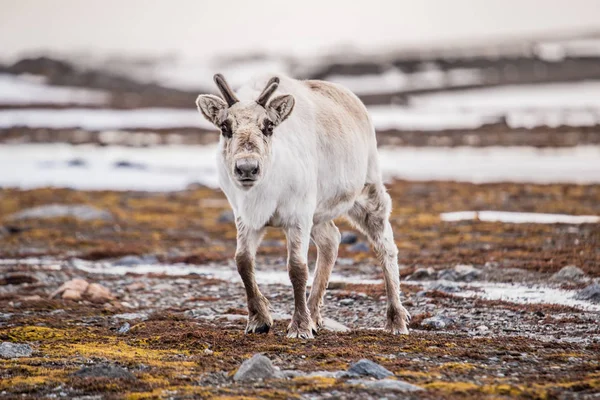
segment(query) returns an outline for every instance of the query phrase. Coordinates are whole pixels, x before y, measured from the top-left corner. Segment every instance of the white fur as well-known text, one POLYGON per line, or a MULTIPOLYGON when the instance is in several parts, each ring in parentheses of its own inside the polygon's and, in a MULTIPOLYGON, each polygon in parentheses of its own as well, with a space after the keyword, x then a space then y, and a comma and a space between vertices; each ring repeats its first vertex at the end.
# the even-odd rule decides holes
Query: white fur
MULTIPOLYGON (((218 168, 221 187, 230 202, 235 214, 245 225, 254 229, 261 229, 276 214, 282 227, 298 224, 324 222, 345 214, 353 203, 353 199, 348 199, 342 204, 331 206, 331 200, 340 194, 352 192, 358 195, 367 181, 367 173, 370 169, 370 182, 380 180, 374 131, 366 110, 364 110, 362 131, 358 131, 359 124, 347 124, 350 131, 342 132, 324 132, 319 129, 317 112, 322 102, 303 82, 282 76, 278 93, 292 94, 296 101, 295 107, 288 119, 276 127, 272 142, 272 152, 268 166, 263 166, 265 174, 259 182, 249 190, 245 190, 236 185, 229 173, 220 147, 218 158, 218 168)), ((267 82, 266 78, 253 81, 242 87, 236 92, 241 102, 254 100, 267 82)), ((342 107, 320 110, 324 114, 346 112, 342 107)), ((357 118, 348 114, 347 118, 352 120, 357 118)), ((221 147, 225 139, 221 137, 221 147)))

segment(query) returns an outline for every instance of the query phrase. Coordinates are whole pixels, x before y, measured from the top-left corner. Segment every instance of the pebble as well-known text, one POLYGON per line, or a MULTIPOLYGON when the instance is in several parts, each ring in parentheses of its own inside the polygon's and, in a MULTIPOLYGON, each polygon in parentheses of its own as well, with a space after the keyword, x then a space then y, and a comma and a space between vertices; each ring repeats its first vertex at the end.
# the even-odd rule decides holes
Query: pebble
POLYGON ((81 368, 73 374, 78 377, 89 378, 87 377, 99 378, 122 379, 130 380, 134 380, 135 376, 127 370, 119 366, 112 364, 97 364, 99 365, 85 366, 81 368))
POLYGON ((339 301, 339 304, 343 306, 350 306, 354 304, 355 302, 355 300, 351 298, 346 298, 339 301))
POLYGON ((451 319, 447 317, 443 316, 434 316, 423 320, 421 323, 422 326, 427 327, 434 329, 443 329, 452 325, 453 325, 454 321, 451 319))
POLYGON ((126 322, 118 329, 117 333, 119 334, 123 334, 127 333, 130 329, 131 327, 129 323, 127 322, 126 322))
POLYGON ((460 290, 460 286, 455 283, 451 282, 447 282, 439 281, 431 284, 428 288, 429 291, 439 291, 447 293, 452 293, 459 292, 460 290))
POLYGON ((393 373, 388 370, 380 365, 370 360, 366 359, 361 359, 349 367, 348 372, 363 376, 370 376, 377 379, 381 379, 385 378, 389 376, 393 376, 393 373))
POLYGON ((20 344, 8 342, 2 342, 0 345, 0 358, 10 359, 13 358, 26 357, 30 357, 33 352, 32 348, 27 344, 20 344))
POLYGON ((139 291, 145 289, 146 287, 145 283, 141 282, 135 282, 126 286, 126 290, 131 291, 129 292, 139 291))
POLYGON ((600 284, 596 283, 592 283, 594 284, 589 285, 585 288, 579 291, 576 297, 577 299, 590 301, 596 303, 600 303, 600 284))
POLYGON ((384 379, 376 381, 369 380, 365 379, 353 379, 346 382, 351 385, 356 385, 363 386, 369 389, 380 389, 388 391, 399 391, 408 392, 420 391, 424 390, 420 387, 403 381, 390 379, 384 379))
POLYGON ((358 242, 350 246, 348 250, 352 252, 369 252, 370 250, 370 248, 368 244, 364 242, 358 242))
POLYGON ((330 318, 324 318, 323 321, 323 329, 334 332, 348 332, 352 329, 330 318))
POLYGON ((410 280, 427 280, 434 279, 435 277, 435 271, 433 268, 429 267, 430 268, 420 268, 416 270, 407 278, 410 280))
POLYGON ((148 319, 148 314, 139 312, 141 313, 125 313, 113 315, 112 318, 128 321, 136 320, 140 320, 144 321, 148 319))
POLYGON ((438 279, 441 279, 451 281, 459 281, 470 282, 479 279, 482 274, 482 271, 476 268, 471 265, 458 264, 454 268, 441 271, 438 275, 438 279))
POLYGON ((225 210, 219 215, 218 220, 219 223, 234 223, 235 221, 235 217, 233 211, 229 210, 225 210))
POLYGON ((575 281, 580 280, 585 277, 585 272, 579 268, 571 265, 572 266, 566 266, 551 276, 553 277, 549 278, 553 281, 575 281))
POLYGON ((156 256, 152 255, 136 256, 138 255, 129 255, 120 258, 112 262, 113 265, 122 266, 134 266, 138 265, 157 264, 158 260, 156 256))
POLYGON ((77 278, 66 282, 62 285, 55 291, 51 293, 49 297, 52 298, 56 297, 58 295, 62 295, 63 298, 70 299, 80 299, 82 294, 88 289, 89 283, 83 279, 77 278), (64 293, 68 291, 68 293, 64 293))
POLYGON ((93 302, 102 304, 114 299, 109 289, 97 283, 91 283, 88 287, 84 295, 89 298, 93 302))
POLYGON ((345 231, 341 233, 341 237, 340 242, 342 244, 354 244, 358 241, 358 237, 356 233, 349 231, 345 231))
POLYGON ((85 204, 73 205, 50 204, 41 206, 25 209, 18 212, 7 217, 7 220, 44 219, 66 217, 72 217, 83 221, 100 220, 110 221, 114 218, 111 213, 85 204))
POLYGON ((251 358, 244 361, 240 366, 233 378, 235 382, 253 382, 261 380, 271 379, 284 376, 278 371, 276 371, 272 364, 270 359, 261 354, 256 354, 251 358))

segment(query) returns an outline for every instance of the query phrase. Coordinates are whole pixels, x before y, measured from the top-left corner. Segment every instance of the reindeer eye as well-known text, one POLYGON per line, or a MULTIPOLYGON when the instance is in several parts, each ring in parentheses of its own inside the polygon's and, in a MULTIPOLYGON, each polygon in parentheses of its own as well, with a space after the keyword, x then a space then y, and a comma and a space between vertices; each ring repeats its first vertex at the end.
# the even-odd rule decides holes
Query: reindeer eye
POLYGON ((264 123, 264 126, 262 131, 265 136, 271 136, 273 133, 273 128, 274 128, 273 124, 270 120, 266 120, 264 123))
POLYGON ((228 138, 231 138, 233 134, 232 132, 231 125, 229 122, 230 121, 226 121, 222 123, 220 127, 221 133, 224 136, 228 138))

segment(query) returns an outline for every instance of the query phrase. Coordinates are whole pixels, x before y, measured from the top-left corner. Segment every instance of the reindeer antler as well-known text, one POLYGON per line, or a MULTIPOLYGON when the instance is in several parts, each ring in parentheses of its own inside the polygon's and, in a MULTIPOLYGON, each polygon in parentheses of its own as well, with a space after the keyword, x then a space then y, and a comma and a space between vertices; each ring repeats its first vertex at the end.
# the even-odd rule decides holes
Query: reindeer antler
POLYGON ((269 99, 278 87, 280 81, 278 77, 272 77, 268 82, 265 88, 259 96, 256 102, 263 107, 266 107, 266 105, 269 99))
POLYGON ((214 80, 221 93, 223 97, 226 101, 229 107, 238 102, 239 101, 230 87, 223 76, 224 75, 218 74, 214 74, 214 80))

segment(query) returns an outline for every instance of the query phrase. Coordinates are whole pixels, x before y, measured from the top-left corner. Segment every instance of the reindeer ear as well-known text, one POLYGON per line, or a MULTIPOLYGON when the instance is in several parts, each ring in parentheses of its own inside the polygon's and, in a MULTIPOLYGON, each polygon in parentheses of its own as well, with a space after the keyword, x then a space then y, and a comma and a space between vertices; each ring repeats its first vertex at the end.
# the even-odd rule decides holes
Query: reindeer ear
POLYGON ((217 126, 219 126, 225 119, 227 115, 227 105, 220 97, 212 95, 199 95, 196 101, 196 104, 201 114, 209 121, 217 126))
POLYGON ((267 107, 267 113, 273 122, 275 126, 282 122, 289 116, 293 109, 295 104, 295 98, 291 95, 282 95, 276 97, 270 101, 267 107))

